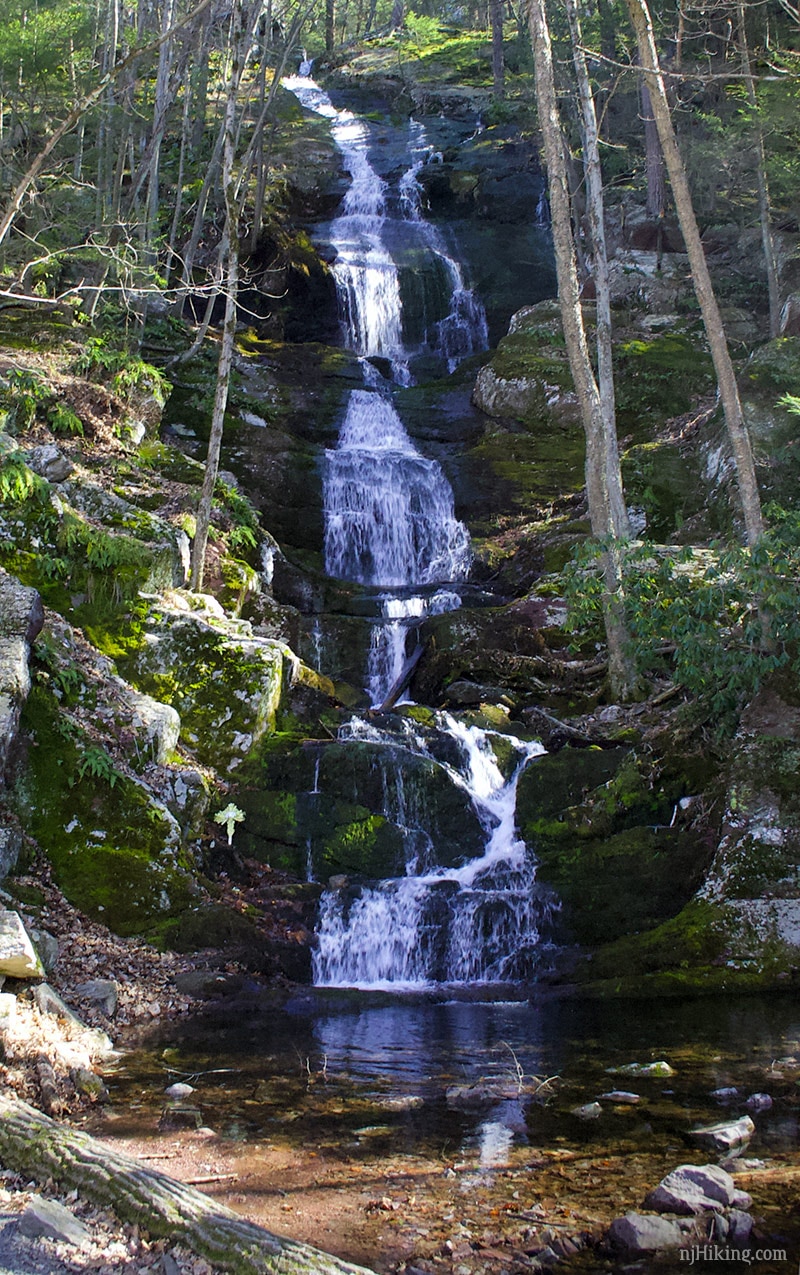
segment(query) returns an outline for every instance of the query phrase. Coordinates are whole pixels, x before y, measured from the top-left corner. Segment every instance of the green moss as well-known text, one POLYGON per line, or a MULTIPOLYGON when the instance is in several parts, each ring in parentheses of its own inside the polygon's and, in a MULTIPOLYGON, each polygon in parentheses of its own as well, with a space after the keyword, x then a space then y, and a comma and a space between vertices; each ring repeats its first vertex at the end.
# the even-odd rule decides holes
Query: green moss
POLYGON ((768 342, 753 353, 747 363, 742 378, 745 385, 751 390, 769 394, 771 398, 779 392, 787 391, 796 394, 800 388, 800 337, 796 336, 779 337, 768 342))
POLYGON ((160 944, 179 952, 191 952, 209 948, 215 948, 227 951, 244 948, 251 952, 262 950, 263 944, 253 920, 222 904, 208 904, 185 911, 179 918, 170 921, 161 927, 160 944))
POLYGON ((713 386, 713 369, 710 357, 696 337, 670 332, 650 339, 625 342, 614 350, 614 363, 618 426, 627 430, 640 429, 644 422, 649 435, 653 420, 664 420, 688 411, 697 395, 709 392, 713 386))
POLYGON ((692 899, 675 916, 644 933, 629 935, 601 948, 580 968, 579 979, 590 983, 599 994, 676 994, 689 991, 729 990, 742 984, 735 972, 725 966, 725 957, 730 930, 730 917, 725 907, 703 900, 692 899))
POLYGON ((192 899, 192 879, 181 862, 177 828, 164 808, 154 803, 147 789, 110 768, 107 773, 91 775, 82 764, 92 746, 59 711, 59 703, 48 688, 35 684, 23 712, 22 730, 28 742, 27 763, 12 798, 31 835, 36 839, 51 861, 55 880, 73 903, 120 934, 144 933, 165 917, 179 912, 192 899))

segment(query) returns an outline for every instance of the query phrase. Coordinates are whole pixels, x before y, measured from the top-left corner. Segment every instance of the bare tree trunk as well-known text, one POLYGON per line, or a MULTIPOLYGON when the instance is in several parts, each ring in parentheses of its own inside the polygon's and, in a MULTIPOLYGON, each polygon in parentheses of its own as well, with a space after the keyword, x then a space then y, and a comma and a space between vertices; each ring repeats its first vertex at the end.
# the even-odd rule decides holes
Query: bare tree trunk
POLYGON ((191 584, 195 592, 202 591, 205 563, 214 489, 218 472, 225 413, 228 397, 237 318, 237 301, 239 270, 239 206, 234 165, 237 133, 237 96, 247 56, 247 44, 252 35, 257 12, 254 4, 245 16, 244 8, 245 0, 234 0, 231 18, 230 68, 227 82, 222 155, 222 176, 225 205, 225 225, 220 257, 224 266, 226 306, 221 341, 207 458, 198 507, 196 531, 192 549, 191 584))
POLYGON ((605 232, 603 184, 597 119, 583 43, 577 0, 566 0, 579 100, 587 210, 592 249, 592 261, 596 298, 596 339, 598 374, 597 379, 603 430, 603 461, 605 465, 611 533, 618 539, 629 536, 628 517, 622 487, 616 423, 612 346, 611 290, 605 232))
POLYGON ((505 93, 505 70, 503 40, 503 24, 505 0, 490 0, 491 33, 492 39, 492 58, 493 94, 496 100, 502 100, 505 93))
POLYGON ((614 543, 620 532, 615 526, 614 515, 622 490, 621 476, 617 473, 620 494, 619 498, 609 492, 609 468, 605 454, 606 437, 600 396, 591 365, 583 321, 571 223, 569 188, 562 133, 557 107, 551 44, 544 0, 529 0, 528 14, 535 62, 537 104, 548 174, 554 245, 562 322, 571 371, 580 407, 586 439, 586 485, 592 533, 601 541, 610 538, 613 544, 602 553, 605 588, 604 617, 609 654, 609 674, 614 697, 622 699, 629 698, 635 690, 635 676, 627 649, 627 635, 623 618, 619 560, 614 543))
POLYGON ((640 86, 641 113, 644 125, 645 143, 646 201, 646 209, 648 216, 663 220, 665 209, 665 183, 664 160, 648 87, 645 79, 642 79, 640 86))
POLYGON ((646 0, 626 0, 637 40, 640 62, 649 88, 653 110, 689 261, 695 293, 699 303, 717 379, 727 429, 733 452, 748 544, 756 544, 764 529, 753 455, 740 401, 735 374, 694 211, 685 170, 679 151, 653 33, 652 22, 646 0))
POLYGON ((326 0, 325 9, 325 45, 326 53, 332 54, 335 44, 335 0, 326 0))
POLYGON ((24 1102, 0 1095, 0 1155, 3 1165, 42 1183, 49 1180, 78 1190, 81 1196, 114 1210, 122 1219, 144 1227, 154 1235, 176 1240, 213 1264, 215 1269, 235 1271, 240 1275, 370 1275, 370 1272, 302 1243, 275 1235, 188 1185, 171 1178, 110 1147, 82 1131, 63 1127, 24 1102))
POLYGON ((780 315, 781 311, 779 277, 771 224, 771 204, 767 174, 764 139, 759 116, 756 90, 750 61, 744 0, 738 0, 738 21, 742 66, 749 103, 752 109, 755 134, 754 153, 756 168, 760 224, 768 288, 770 337, 777 337, 780 332, 780 315))
POLYGON ((166 259, 164 268, 165 284, 169 286, 176 250, 178 234, 183 207, 183 186, 187 151, 190 143, 191 111, 190 77, 187 73, 184 85, 184 98, 178 171, 176 182, 174 208, 168 237, 166 259))

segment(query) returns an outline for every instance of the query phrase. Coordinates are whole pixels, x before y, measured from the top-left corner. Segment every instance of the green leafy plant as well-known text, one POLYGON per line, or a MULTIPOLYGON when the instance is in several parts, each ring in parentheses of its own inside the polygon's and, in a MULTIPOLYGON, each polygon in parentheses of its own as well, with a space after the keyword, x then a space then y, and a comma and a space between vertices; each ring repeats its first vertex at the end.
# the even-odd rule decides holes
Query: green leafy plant
POLYGON ((84 436, 84 425, 79 416, 66 403, 57 402, 47 411, 48 421, 53 434, 67 436, 84 436))
POLYGON ((85 749, 78 760, 70 785, 74 786, 82 781, 87 775, 92 779, 107 783, 112 789, 123 777, 121 772, 117 770, 111 758, 104 748, 98 745, 90 744, 85 749))
POLYGON ((47 483, 29 468, 20 453, 11 452, 0 456, 0 504, 11 505, 20 505, 31 499, 46 500, 48 493, 47 483))
MULTIPOLYGON (((800 674, 800 515, 770 506, 767 511, 773 525, 752 550, 740 545, 702 551, 674 550, 647 542, 623 547, 622 558, 625 616, 636 666, 642 674, 667 666, 721 735, 734 729, 741 709, 770 674, 786 666, 800 674)), ((595 542, 583 548, 567 572, 567 599, 572 630, 599 634, 603 588, 598 559, 602 547, 595 542)))
POLYGON ((215 488, 215 506, 225 514, 230 525, 227 534, 228 545, 232 553, 245 555, 257 549, 259 534, 258 515, 248 498, 235 487, 219 479, 215 488))
POLYGON ((109 381, 113 391, 123 398, 127 398, 136 389, 145 388, 164 403, 172 387, 160 370, 140 357, 110 343, 102 336, 93 336, 88 338, 81 353, 73 363, 72 369, 75 373, 103 381, 109 381))
POLYGON ((41 375, 28 369, 18 368, 10 368, 0 380, 0 405, 10 409, 16 429, 25 429, 31 425, 39 409, 43 407, 52 396, 51 390, 41 375))

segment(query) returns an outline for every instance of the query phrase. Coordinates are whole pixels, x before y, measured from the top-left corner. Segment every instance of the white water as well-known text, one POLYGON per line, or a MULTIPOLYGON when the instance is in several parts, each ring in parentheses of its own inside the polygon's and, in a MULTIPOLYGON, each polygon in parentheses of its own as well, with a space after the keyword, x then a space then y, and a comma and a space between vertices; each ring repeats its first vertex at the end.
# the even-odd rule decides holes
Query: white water
MULTIPOLYGON (((437 867, 417 873, 417 856, 409 856, 406 876, 363 887, 354 898, 345 890, 328 891, 323 897, 314 962, 315 983, 323 985, 374 987, 390 986, 421 987, 437 981, 455 983, 496 982, 515 976, 522 955, 537 946, 542 907, 534 891, 535 867, 516 833, 514 817, 517 781, 526 765, 545 751, 539 743, 523 743, 505 736, 498 737, 516 748, 517 762, 508 780, 503 776, 491 746, 494 733, 460 723, 447 714, 439 714, 437 725, 459 745, 460 765, 438 762, 452 781, 469 794, 488 837, 482 855, 454 868, 437 867)), ((354 718, 341 736, 397 747, 396 736, 354 718)), ((417 751, 429 756, 423 739, 413 740, 417 751)))
MULTIPOLYGON (((379 360, 387 361, 394 384, 409 385, 411 351, 404 347, 400 276, 386 241, 407 242, 445 278, 450 305, 445 316, 426 324, 424 346, 440 355, 451 373, 462 359, 487 345, 486 317, 438 229, 423 217, 419 176, 425 163, 437 162, 420 123, 409 123, 409 164, 393 193, 369 162, 369 128, 347 111, 337 111, 312 79, 301 76, 284 81, 302 103, 328 119, 352 182, 329 235, 337 256, 333 265, 346 344, 361 357, 366 387, 350 395, 336 447, 326 453, 324 469, 325 567, 329 575, 376 589, 381 613, 372 629, 366 686, 373 704, 380 705, 405 666, 407 635, 427 615, 457 608, 462 600, 455 586, 466 578, 470 563, 469 533, 455 516, 452 491, 438 463, 419 454, 389 397, 390 388, 379 360), (401 216, 391 221, 386 209, 392 200, 401 216)), ((524 767, 543 751, 540 745, 499 737, 517 756, 511 775, 504 778, 492 749, 493 734, 440 713, 436 722, 458 764, 432 757, 424 740, 407 721, 399 748, 410 748, 446 773, 447 779, 468 795, 485 835, 484 853, 455 867, 437 867, 436 846, 407 807, 397 736, 355 717, 340 733, 341 740, 366 741, 384 753, 384 816, 402 830, 406 853, 405 876, 355 890, 329 890, 322 896, 313 981, 326 986, 423 986, 433 982, 491 982, 516 977, 539 938, 538 925, 543 909, 534 889, 535 868, 515 828, 516 783, 524 767)))

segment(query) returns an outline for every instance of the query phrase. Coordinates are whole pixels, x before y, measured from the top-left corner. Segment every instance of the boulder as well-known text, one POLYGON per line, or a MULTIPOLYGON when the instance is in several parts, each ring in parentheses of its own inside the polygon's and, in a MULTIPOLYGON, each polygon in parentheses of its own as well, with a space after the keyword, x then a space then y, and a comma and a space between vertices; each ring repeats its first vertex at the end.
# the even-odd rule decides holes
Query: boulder
POLYGON ((687 1233, 686 1227, 677 1221, 657 1215, 647 1215, 631 1212, 613 1221, 608 1232, 608 1240, 614 1248, 632 1256, 654 1253, 680 1247, 685 1243, 687 1233))
POLYGON ((117 1006, 118 991, 116 982, 110 979, 97 978, 75 985, 74 990, 76 996, 97 1006, 108 1018, 114 1015, 117 1006))
POLYGON ((9 977, 24 979, 42 978, 44 973, 42 964, 18 914, 12 911, 2 911, 0 915, 0 974, 9 977))
POLYGON ((725 1170, 715 1165, 682 1165, 667 1175, 646 1197, 645 1206, 658 1212, 686 1215, 694 1215, 709 1211, 719 1211, 733 1204, 736 1191, 734 1180, 725 1170))
POLYGON ((24 455, 28 467, 35 473, 52 483, 61 483, 75 470, 72 463, 55 444, 45 444, 32 449, 24 455))
POLYGON ((168 704, 161 703, 150 696, 126 687, 126 699, 132 711, 131 727, 136 735, 144 738, 148 761, 152 760, 161 765, 167 761, 177 746, 181 724, 179 713, 168 704))
POLYGON ((34 1196, 20 1218, 18 1230, 21 1234, 30 1238, 39 1238, 43 1237, 82 1248, 90 1242, 91 1236, 87 1227, 81 1222, 64 1206, 57 1201, 34 1196))
POLYGON ((16 827, 0 826, 0 880, 4 879, 16 865, 22 845, 22 838, 20 830, 16 827))
POLYGON ((8 761, 10 751, 18 731, 21 711, 30 690, 31 683, 28 662, 30 645, 40 631, 43 623, 43 610, 41 600, 37 592, 20 584, 16 579, 0 569, 0 786, 8 761))
POLYGON ((126 676, 142 691, 174 709, 180 717, 182 742, 194 752, 200 761, 223 772, 237 768, 261 738, 273 729, 283 694, 300 675, 300 663, 285 643, 255 635, 248 622, 228 620, 212 599, 176 591, 152 606, 144 625, 143 641, 119 665, 126 676))

